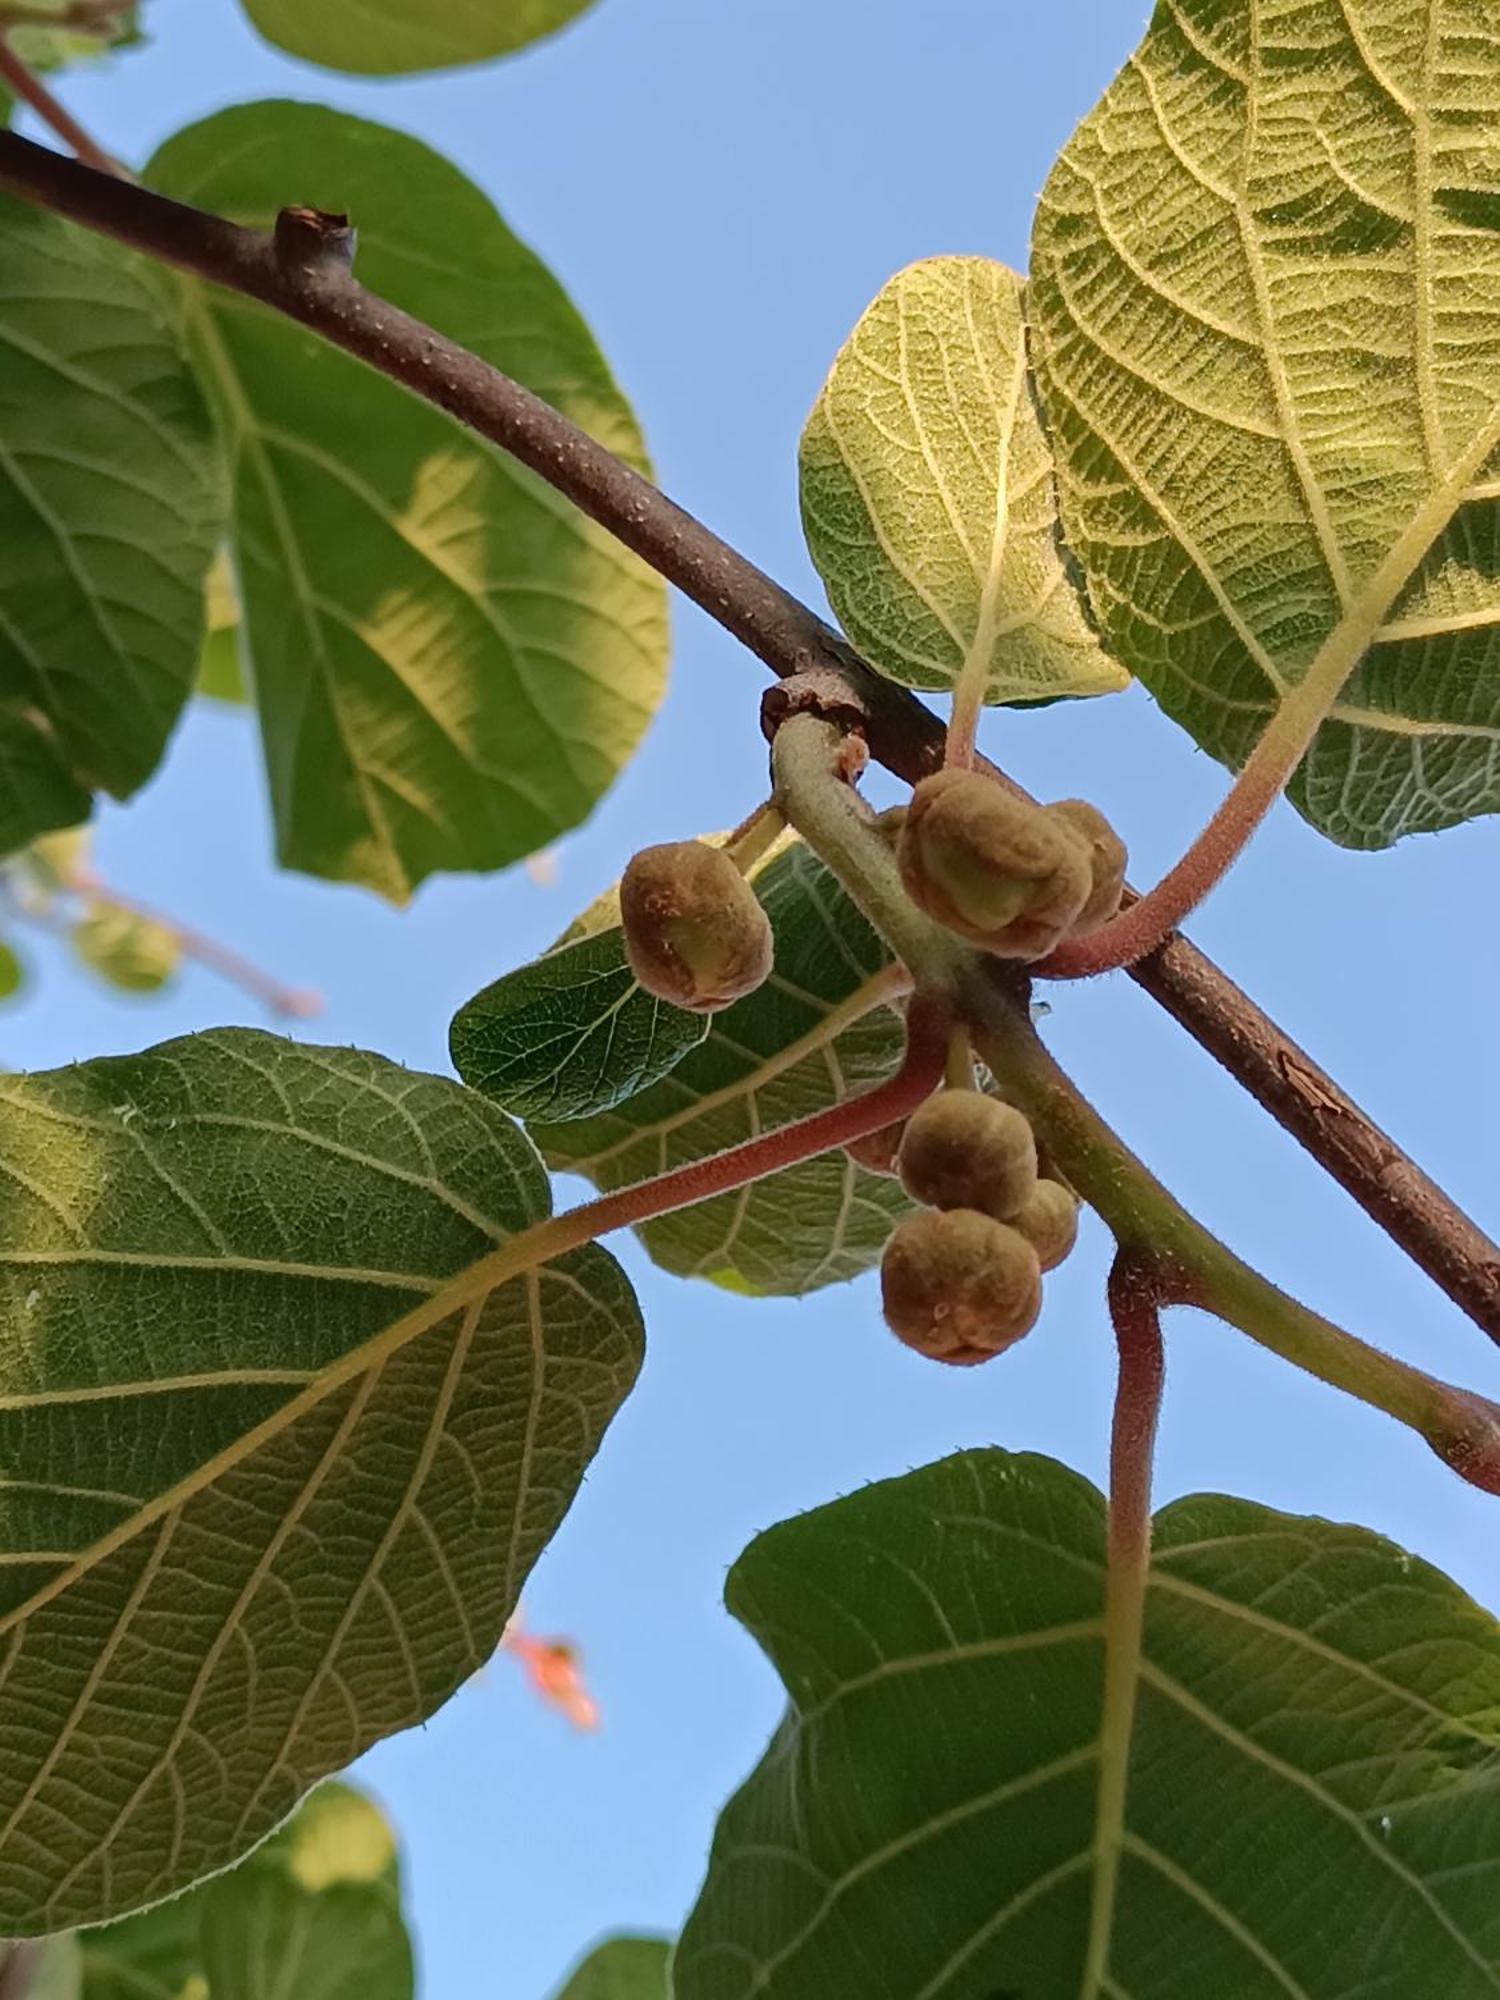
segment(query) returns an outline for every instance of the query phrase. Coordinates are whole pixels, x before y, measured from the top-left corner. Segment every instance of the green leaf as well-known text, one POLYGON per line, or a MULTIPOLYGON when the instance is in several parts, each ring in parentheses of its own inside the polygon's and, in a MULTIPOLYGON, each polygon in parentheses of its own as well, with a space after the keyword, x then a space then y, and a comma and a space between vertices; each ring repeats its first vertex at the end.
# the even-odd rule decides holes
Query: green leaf
POLYGON ((0 940, 0 1002, 12 998, 23 988, 26 978, 25 965, 9 942, 0 940))
POLYGON ((396 1845, 390 1827, 373 1802, 344 1784, 318 1786, 291 1821, 236 1868, 196 1889, 121 1922, 83 1933, 83 2000, 209 2000, 341 2000, 410 2000, 414 1984, 411 1948, 402 1916, 396 1845))
POLYGON ((197 690, 200 695, 234 706, 249 705, 251 698, 241 656, 241 614, 238 593, 227 551, 221 551, 208 576, 206 588, 207 630, 198 666, 197 690))
MULTIPOLYGON (((710 1019, 708 1035, 650 1087, 596 1116, 529 1127, 550 1165, 586 1174, 603 1193, 663 1172, 815 1113, 886 1078, 899 1064, 903 1043, 901 1018, 892 1006, 864 989, 890 962, 881 941, 822 864, 799 842, 768 861, 755 880, 775 933, 776 967, 764 987, 710 1019)), ((639 1234, 653 1259, 673 1273, 705 1277, 739 1291, 791 1295, 850 1278, 874 1264, 906 1202, 896 1182, 860 1168, 839 1148, 745 1187, 644 1224, 639 1234)))
POLYGON ((1106 642, 1206 750, 1236 768, 1299 682, 1341 691, 1290 788, 1299 811, 1338 843, 1370 849, 1500 807, 1500 237, 1493 227, 1500 56, 1489 15, 1425 0, 1345 0, 1311 9, 1298 0, 1161 0, 1143 45, 1069 145, 1046 185, 1035 233, 1031 300, 1040 384, 1060 463, 1063 518, 1106 642))
POLYGON ((710 1020, 659 1000, 638 986, 626 960, 622 933, 616 927, 559 945, 540 959, 492 983, 459 1011, 450 1028, 450 1052, 461 1078, 523 1120, 570 1120, 607 1112, 664 1076, 710 1033, 710 1020))
POLYGON ((387 1822, 371 1801, 346 1786, 328 1785, 316 1790, 293 1821, 246 1862, 204 1888, 201 1927, 202 1962, 212 2000, 264 2000, 281 1993, 303 2000, 410 2000, 415 1988, 412 1950, 402 1915, 395 1841, 387 1822))
POLYGON ((0 440, 0 852, 10 852, 36 834, 86 819, 94 789, 128 797, 152 774, 190 690, 203 624, 202 581, 223 524, 222 475, 209 419, 156 292, 115 248, 31 207, 0 198, 0 440))
POLYGON ((728 1603, 768 1650, 792 1703, 763 1763, 721 1817, 705 1888, 673 1959, 676 2000, 997 2000, 1206 2000, 1352 2000, 1353 1995, 1481 2000, 1500 1980, 1500 1628, 1444 1576, 1370 1533, 1211 1495, 1181 1501, 1159 1514, 1113 1918, 1102 1975, 1083 1979, 1095 1875, 1110 1846, 1097 1825, 1103 1650, 1104 1500, 1092 1486, 1051 1460, 977 1450, 871 1488, 761 1535, 730 1573, 728 1603))
POLYGON ((871 663, 888 676, 913 687, 951 691, 965 674, 983 676, 984 700, 999 704, 1115 691, 1128 679, 1098 645, 1061 546, 1053 465, 1036 407, 1027 358, 1023 281, 1002 265, 978 257, 943 257, 913 265, 888 281, 841 350, 805 429, 801 447, 801 501, 807 542, 842 626, 871 663))
POLYGON ((0 1933, 22 1935, 98 1921, 168 1895, 234 1860, 279 1823, 313 1784, 383 1737, 429 1716, 497 1645, 527 1570, 554 1530, 640 1362, 639 1313, 619 1266, 593 1246, 507 1279, 494 1253, 549 1210, 548 1182, 534 1151, 508 1119, 472 1092, 354 1051, 301 1047, 252 1031, 223 1031, 39 1076, 0 1079, 0 1465, 0 1697, 12 1722, 0 1738, 0 1933))
POLYGON ((248 15, 266 38, 296 56, 335 69, 364 74, 397 74, 492 60, 553 33, 585 11, 594 0, 321 0, 311 8, 302 0, 244 0, 248 15))
POLYGON ((670 1940, 651 1937, 616 1937, 597 1948, 573 1973, 555 2000, 672 2000, 669 1980, 670 1940))
MULTIPOLYGON (((532 475, 384 377, 230 293, 193 289, 188 311, 236 472, 235 556, 282 861, 305 872, 363 882, 398 900, 433 870, 496 869, 544 845, 586 816, 632 753, 662 693, 666 652, 665 594, 660 579, 532 475)), ((171 139, 148 169, 153 184, 171 195, 263 225, 288 198, 355 212, 363 280, 520 380, 639 466, 641 435, 592 338, 555 280, 508 230, 484 194, 417 140, 313 106, 272 103, 231 109, 171 139)))
POLYGON ((78 957, 108 983, 122 991, 145 994, 159 991, 178 972, 184 954, 180 935, 168 925, 106 900, 90 902, 72 930, 71 940, 78 957))

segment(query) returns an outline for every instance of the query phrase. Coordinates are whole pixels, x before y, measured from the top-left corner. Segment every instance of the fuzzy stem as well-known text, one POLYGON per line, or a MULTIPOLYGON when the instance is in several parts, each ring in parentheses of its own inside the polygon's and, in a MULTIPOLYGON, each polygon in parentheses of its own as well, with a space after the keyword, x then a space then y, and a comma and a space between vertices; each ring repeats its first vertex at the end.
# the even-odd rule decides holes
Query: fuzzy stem
POLYGON ((58 135, 82 163, 98 172, 114 176, 118 167, 56 98, 35 73, 13 50, 0 24, 0 79, 58 135))
POLYGON ((785 818, 774 800, 768 800, 759 806, 735 829, 726 842, 724 850, 743 875, 748 875, 766 855, 786 830, 785 818))
POLYGON ((1096 1814, 1094 1890, 1081 1995, 1093 2000, 1107 1975, 1124 1828, 1130 1752, 1142 1653, 1151 1539, 1151 1481, 1164 1378, 1164 1355, 1154 1277, 1149 1264, 1121 1252, 1110 1271, 1108 1294, 1120 1365, 1112 1431, 1105 1631, 1105 1671, 1100 1739, 1100 1773, 1096 1814))
POLYGON ((1058 1067, 1012 999, 991 981, 971 984, 961 1006, 975 1026, 978 1051, 1009 1097, 1030 1117, 1049 1156, 1066 1179, 1102 1216, 1123 1250, 1149 1259, 1159 1275, 1160 1301, 1196 1305, 1224 1320, 1282 1358, 1416 1431, 1469 1483, 1500 1494, 1500 1405, 1431 1376, 1361 1340, 1297 1302, 1244 1262, 1194 1218, 1128 1149, 1058 1067))

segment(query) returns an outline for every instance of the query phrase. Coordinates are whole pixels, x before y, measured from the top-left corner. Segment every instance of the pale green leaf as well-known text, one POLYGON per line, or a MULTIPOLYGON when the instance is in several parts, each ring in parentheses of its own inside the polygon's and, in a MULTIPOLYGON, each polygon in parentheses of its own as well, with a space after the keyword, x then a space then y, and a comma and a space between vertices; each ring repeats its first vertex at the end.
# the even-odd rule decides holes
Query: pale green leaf
POLYGON ((12 851, 35 834, 85 819, 94 789, 128 797, 154 771, 192 685, 203 622, 202 581, 223 524, 222 474, 208 416, 156 292, 116 249, 28 205, 0 199, 0 664, 0 853, 12 851))
POLYGON ((1106 1508, 1095 1488, 1051 1460, 978 1450, 874 1487, 763 1534, 730 1573, 729 1604, 765 1646, 786 1684, 791 1706, 762 1764, 720 1819, 706 1886, 673 1959, 675 2000, 1140 2000, 1486 2000, 1500 1979, 1500 1627, 1439 1573, 1370 1533, 1211 1495, 1178 1502, 1159 1515, 1134 1731, 1127 1746, 1128 1786, 1119 1844, 1099 1816, 1106 1508), (1097 1962, 1087 1967, 1095 1879, 1113 1854, 1119 1883, 1097 1962))
POLYGON ((412 1954, 401 1912, 396 1844, 388 1822, 368 1798, 344 1784, 320 1785, 287 1824, 233 1870, 136 1916, 81 1934, 84 2000, 233 2000, 409 2000, 413 1990, 412 1954))
POLYGON ((836 361, 803 434, 800 463, 802 514, 809 547, 844 631, 879 671, 913 687, 949 691, 977 680, 990 704, 1117 691, 1128 678, 1098 646, 1061 545, 1053 464, 1035 404, 1027 354, 1023 281, 1002 265, 977 257, 943 257, 913 265, 891 279, 864 314, 836 361))
MULTIPOLYGON (((812 1114, 885 1079, 899 1063, 903 1042, 901 1016, 869 984, 889 964, 889 953, 831 875, 800 842, 768 861, 755 882, 775 933, 775 967, 765 986, 710 1019, 708 1035, 655 1083, 600 1115, 529 1128, 552 1166, 585 1174, 605 1192, 683 1165, 812 1114)), ((804 1292, 854 1276, 875 1263, 905 1202, 896 1181, 865 1171, 837 1148, 745 1187, 644 1224, 639 1234, 653 1258, 670 1271, 712 1279, 735 1290, 771 1294, 804 1292)))
POLYGON ((663 1076, 710 1032, 710 1019, 664 1003, 640 988, 629 968, 617 926, 563 943, 536 961, 492 983, 458 1011, 450 1028, 450 1051, 458 1075, 521 1119, 551 1121, 586 1117, 610 1110, 663 1076))
MULTIPOLYGON (((189 313, 236 472, 235 559, 282 861, 307 872, 363 882, 398 900, 433 870, 496 869, 546 844, 587 815, 633 751, 662 693, 666 654, 665 589, 644 565, 527 471, 362 364, 226 292, 195 291, 189 313)), ((552 276, 511 234, 485 196, 437 154, 404 135, 312 106, 272 103, 229 110, 171 139, 148 169, 152 183, 171 195, 262 224, 289 198, 351 212, 359 230, 359 274, 370 286, 503 368, 636 464, 643 463, 640 433, 592 338, 552 276)))
POLYGON ((24 963, 9 942, 0 940, 0 1001, 7 1000, 15 996, 24 987, 26 975, 24 963))
POLYGON ((574 1972, 557 1995, 555 2000, 672 2000, 668 1972, 672 1947, 667 1939, 651 1937, 617 1937, 598 1947, 574 1972))
POLYGON ((246 11, 266 38, 298 57, 336 69, 363 74, 405 73, 486 61, 509 53, 558 30, 593 4, 593 0, 316 0, 245 0, 246 11))
POLYGON ((345 1786, 320 1786, 289 1825, 240 1866, 203 1889, 200 1941, 203 1968, 212 2000, 268 2000, 282 1993, 297 2000, 412 2000, 415 1985, 412 1952, 401 1909, 395 1843, 388 1824, 371 1801, 345 1786))
POLYGON ((1143 45, 1069 145, 1046 186, 1035 232, 1031 302, 1041 390, 1060 463, 1064 522, 1107 644, 1210 753, 1235 767, 1304 677, 1340 691, 1290 790, 1298 809, 1335 841, 1368 849, 1500 808, 1500 237, 1493 224, 1500 173, 1500 20, 1490 6, 1433 0, 1161 0, 1143 45))
POLYGON ((235 706, 248 705, 251 699, 241 655, 241 609, 227 550, 222 550, 209 573, 206 586, 206 606, 207 628, 198 667, 197 692, 208 698, 235 706))
POLYGON ((184 953, 180 934, 164 923, 109 901, 90 901, 71 931, 71 940, 78 957, 104 980, 121 991, 144 994, 159 991, 179 970, 184 953))
POLYGON ((473 1092, 354 1051, 301 1047, 252 1031, 223 1031, 39 1076, 0 1079, 0 1703, 0 1933, 24 1934, 101 1920, 165 1896, 237 1858, 280 1822, 315 1781, 435 1710, 495 1648, 528 1568, 555 1528, 639 1362, 639 1314, 618 1265, 592 1246, 505 1281, 490 1255, 549 1210, 548 1182, 534 1151, 509 1120, 473 1092))

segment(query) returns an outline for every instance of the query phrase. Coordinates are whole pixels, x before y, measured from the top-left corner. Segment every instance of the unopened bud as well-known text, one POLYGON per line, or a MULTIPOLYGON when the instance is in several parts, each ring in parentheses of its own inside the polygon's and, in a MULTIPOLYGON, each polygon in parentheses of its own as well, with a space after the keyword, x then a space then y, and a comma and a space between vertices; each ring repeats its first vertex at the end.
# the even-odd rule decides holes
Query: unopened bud
POLYGON ((627 866, 620 887, 620 909, 628 960, 639 985, 654 995, 688 1011, 707 1012, 724 1008, 760 986, 772 969, 773 940, 770 922, 747 882, 726 852, 694 840, 652 846, 639 852, 627 866))
POLYGON ((904 1189, 916 1201, 941 1210, 973 1209, 1005 1222, 1026 1204, 1037 1183, 1036 1147, 1031 1126, 1020 1110, 972 1090, 955 1088, 929 1099, 910 1117, 900 1151, 899 1168, 904 1189))
POLYGON ((1046 812, 1062 822, 1083 841, 1090 859, 1091 887, 1087 900, 1071 927, 1071 935, 1083 935, 1100 927, 1119 913, 1128 859, 1126 846, 1102 813, 1085 800, 1066 800, 1045 808, 1046 812))
POLYGON ((1029 1198, 1012 1219, 1013 1225, 1035 1249, 1043 1273, 1052 1270, 1070 1254, 1077 1240, 1079 1203, 1071 1191, 1053 1179, 1038 1179, 1029 1198))
POLYGON ((979 773, 949 767, 922 780, 915 788, 897 847, 903 882, 914 902, 937 921, 997 955, 1028 961, 1043 956, 1069 931, 1090 896, 1091 870, 1085 846, 1070 826, 979 773))
POLYGON ((972 1365, 1005 1350, 1028 1332, 1041 1309, 1041 1274, 1035 1251, 1013 1228, 973 1210, 923 1210, 901 1223, 888 1241, 881 1264, 882 1301, 887 1324, 903 1343, 933 1359, 956 1365, 972 1365))

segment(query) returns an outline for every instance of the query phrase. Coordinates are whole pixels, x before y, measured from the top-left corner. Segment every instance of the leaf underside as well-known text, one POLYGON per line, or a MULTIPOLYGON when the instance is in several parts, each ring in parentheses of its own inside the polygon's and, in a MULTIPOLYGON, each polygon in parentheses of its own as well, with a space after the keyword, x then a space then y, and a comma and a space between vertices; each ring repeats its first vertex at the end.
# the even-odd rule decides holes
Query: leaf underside
MULTIPOLYGON (((543 846, 587 816, 634 750, 663 692, 667 643, 664 586, 642 563, 525 469, 366 366, 233 294, 190 289, 188 310, 197 353, 213 394, 235 475, 234 559, 282 862, 309 873, 362 882, 399 901, 432 871, 497 869, 543 846)), ((152 185, 178 198, 264 226, 288 200, 354 212, 362 281, 522 382, 637 466, 644 463, 641 435, 592 338, 559 286, 472 183, 415 139, 317 107, 273 102, 228 110, 171 139, 147 170, 152 185)))
POLYGON ((1500 808, 1500 162, 1500 16, 1481 0, 1161 0, 1144 42, 1053 169, 1036 220, 1030 293, 1040 388, 1059 460, 1064 526, 1106 643, 1207 751, 1238 767, 1292 687, 1319 661, 1350 674, 1290 788, 1294 803, 1317 828, 1345 846, 1371 848, 1500 808))
POLYGON ((1126 676, 1099 647, 1061 545, 1052 459, 1034 401, 1027 354, 1023 281, 1005 266, 977 257, 944 257, 913 265, 890 280, 863 316, 835 362, 803 435, 800 460, 802 513, 810 550, 843 628, 872 664, 892 678, 918 688, 950 691, 971 672, 982 675, 985 701, 1001 703, 1110 692, 1125 686, 1126 676))
POLYGON ((244 0, 248 15, 266 38, 296 56, 331 68, 363 74, 398 74, 485 61, 509 53, 560 28, 593 5, 593 0, 320 0, 312 7, 303 0, 244 0))
POLYGON ((1211 1495, 1181 1501, 1159 1514, 1113 1923, 1103 1979, 1082 1981, 1095 1872, 1103 1651, 1105 1504, 1095 1488, 1050 1460, 983 1450, 960 1455, 769 1530, 730 1573, 728 1603, 767 1649, 786 1684, 791 1706, 761 1765, 721 1817, 705 1888, 673 1959, 676 2000, 1171 2000, 1480 2000, 1500 1982, 1500 1628, 1442 1575, 1370 1533, 1211 1495))
MULTIPOLYGON (((710 1019, 708 1034, 656 1082, 603 1113, 566 1122, 533 1122, 528 1129, 552 1167, 586 1174, 603 1193, 642 1180, 814 1114, 887 1078, 899 1063, 903 1044, 902 1017, 889 1005, 861 1004, 859 990, 890 962, 882 943, 824 866, 798 841, 767 863, 754 880, 775 936, 775 969, 763 987, 710 1019)), ((739 1292, 798 1295, 854 1276, 873 1265, 907 1203, 895 1180, 869 1173, 838 1148, 725 1194, 646 1223, 639 1233, 653 1260, 675 1274, 705 1277, 739 1292)))
POLYGON ((0 852, 12 851, 33 836, 86 818, 94 789, 128 797, 154 771, 191 688, 203 626, 203 582, 225 509, 213 427, 158 296, 120 251, 33 208, 0 197, 0 259, 6 276, 0 303, 0 852))
POLYGON ((494 1288, 479 1261, 548 1211, 547 1177, 519 1130, 475 1094, 358 1052, 299 1047, 253 1031, 223 1031, 0 1086, 0 1705, 0 1934, 27 1935, 100 1920, 165 1896, 236 1859, 281 1821, 310 1786, 381 1738, 431 1714, 495 1648, 529 1565, 551 1535, 639 1365, 640 1319, 615 1261, 589 1247, 494 1288))

